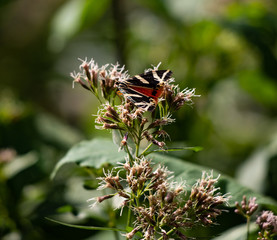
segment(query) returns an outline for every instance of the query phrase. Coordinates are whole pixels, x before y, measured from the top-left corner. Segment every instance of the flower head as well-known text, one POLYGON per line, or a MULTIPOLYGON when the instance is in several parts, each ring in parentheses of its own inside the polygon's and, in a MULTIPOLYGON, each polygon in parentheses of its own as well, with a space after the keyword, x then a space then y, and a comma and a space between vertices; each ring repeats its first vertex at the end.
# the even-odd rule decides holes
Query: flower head
POLYGON ((220 177, 213 178, 213 173, 209 174, 202 172, 202 178, 198 180, 198 181, 192 188, 191 193, 189 199, 185 205, 183 210, 188 212, 188 215, 192 214, 194 219, 198 222, 204 225, 209 225, 214 223, 213 221, 216 217, 222 213, 222 210, 217 206, 223 205, 228 203, 229 195, 221 195, 218 188, 214 187, 220 177), (190 210, 193 209, 193 211, 190 210))
POLYGON ((266 230, 270 229, 275 233, 277 233, 277 216, 272 213, 274 212, 270 211, 263 211, 261 215, 257 218, 256 222, 259 226, 261 229, 266 230))
POLYGON ((246 197, 244 194, 243 199, 240 205, 237 201, 236 204, 235 202, 236 206, 235 212, 242 215, 246 217, 248 217, 252 216, 255 211, 257 210, 258 206, 255 201, 256 201, 256 197, 250 198, 249 199, 247 202, 246 197))
POLYGON ((84 88, 94 93, 96 97, 100 100, 99 90, 98 88, 100 85, 100 91, 104 99, 110 101, 115 96, 117 89, 114 82, 130 78, 129 77, 128 72, 124 70, 124 66, 121 68, 119 64, 111 65, 107 64, 99 67, 97 63, 92 58, 90 61, 79 59, 82 62, 79 68, 82 71, 76 74, 74 71, 71 75, 74 79, 73 84, 78 83, 84 88))

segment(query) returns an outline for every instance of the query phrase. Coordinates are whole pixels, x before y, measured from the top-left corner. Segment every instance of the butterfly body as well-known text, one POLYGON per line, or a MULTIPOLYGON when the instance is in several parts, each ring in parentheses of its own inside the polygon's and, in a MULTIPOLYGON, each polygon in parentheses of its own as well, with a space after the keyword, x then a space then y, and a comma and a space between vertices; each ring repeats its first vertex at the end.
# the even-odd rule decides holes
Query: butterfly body
POLYGON ((133 77, 123 81, 118 82, 117 85, 119 90, 123 95, 124 97, 128 99, 135 104, 135 106, 142 108, 147 111, 153 111, 158 103, 158 99, 162 96, 164 90, 164 86, 167 81, 171 78, 172 72, 169 70, 153 70, 147 72, 143 74, 133 76, 133 77))

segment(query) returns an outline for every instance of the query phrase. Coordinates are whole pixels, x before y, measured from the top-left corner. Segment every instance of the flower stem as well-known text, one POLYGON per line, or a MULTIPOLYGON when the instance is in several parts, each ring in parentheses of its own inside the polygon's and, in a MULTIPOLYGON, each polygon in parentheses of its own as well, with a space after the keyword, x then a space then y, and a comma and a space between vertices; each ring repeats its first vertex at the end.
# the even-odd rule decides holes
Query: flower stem
POLYGON ((129 204, 128 212, 127 219, 127 227, 130 227, 131 218, 131 214, 132 210, 131 212, 132 201, 130 201, 129 204))
POLYGON ((139 157, 139 153, 140 143, 142 139, 142 135, 141 137, 142 133, 142 130, 139 126, 138 131, 138 133, 136 146, 136 150, 135 157, 138 158, 139 157))
MULTIPOLYGON (((127 153, 129 157, 131 167, 133 165, 134 159, 132 155, 129 150, 128 145, 127 143, 125 146, 125 148, 127 153)), ((119 131, 120 133, 122 139, 124 135, 123 134, 121 130, 119 131)))
POLYGON ((131 167, 133 165, 134 159, 132 155, 129 150, 128 145, 127 143, 125 147, 126 149, 126 153, 127 151, 129 158, 131 167))
POLYGON ((249 240, 249 236, 250 222, 250 216, 247 216, 247 233, 246 240, 249 240))
POLYGON ((140 155, 139 157, 141 156, 145 156, 144 155, 149 148, 153 145, 152 141, 144 150, 140 155))
POLYGON ((135 157, 137 158, 139 155, 139 144, 136 144, 136 148, 135 157))

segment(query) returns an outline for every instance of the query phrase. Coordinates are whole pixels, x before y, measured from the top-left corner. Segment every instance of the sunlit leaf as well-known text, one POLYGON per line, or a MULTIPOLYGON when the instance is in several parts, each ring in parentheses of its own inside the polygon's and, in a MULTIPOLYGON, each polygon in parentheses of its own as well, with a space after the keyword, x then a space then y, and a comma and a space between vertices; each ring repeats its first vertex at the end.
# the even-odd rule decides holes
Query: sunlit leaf
POLYGON ((106 139, 94 139, 90 141, 83 141, 73 147, 68 152, 57 164, 51 176, 54 177, 61 166, 68 163, 76 163, 82 167, 86 167, 99 168, 105 164, 111 164, 113 165, 125 159, 125 153, 122 151, 118 152, 118 147, 110 141, 106 139))

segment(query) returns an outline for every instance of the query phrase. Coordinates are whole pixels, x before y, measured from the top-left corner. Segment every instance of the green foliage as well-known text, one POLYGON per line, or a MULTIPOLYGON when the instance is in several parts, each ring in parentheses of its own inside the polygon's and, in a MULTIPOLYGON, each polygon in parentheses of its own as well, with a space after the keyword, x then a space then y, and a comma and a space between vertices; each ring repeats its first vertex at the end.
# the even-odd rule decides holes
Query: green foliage
POLYGON ((124 161, 125 153, 123 152, 118 152, 118 148, 107 139, 94 139, 90 141, 84 141, 79 143, 68 151, 68 153, 59 161, 54 170, 51 177, 54 177, 61 166, 67 163, 74 163, 79 165, 82 167, 100 168, 108 164, 114 165, 118 162, 124 161))
MULTIPOLYGON (((54 176, 63 165, 70 163, 74 163, 84 168, 100 168, 110 165, 115 166, 117 162, 125 162, 124 156, 125 156, 124 151, 118 152, 116 147, 110 140, 98 138, 90 141, 82 142, 74 146, 57 164, 52 174, 54 176)), ((188 191, 200 176, 201 178, 202 171, 210 171, 206 167, 183 161, 175 157, 168 156, 166 152, 162 154, 155 154, 151 155, 151 159, 156 163, 161 163, 168 167, 170 171, 174 172, 174 177, 177 182, 183 179, 187 179, 187 189, 188 191)), ((277 203, 272 199, 263 196, 253 191, 246 187, 242 186, 233 179, 223 174, 219 179, 218 186, 223 194, 229 194, 233 197, 230 200, 230 207, 234 207, 236 201, 241 201, 243 195, 250 197, 256 196, 258 203, 273 210, 277 211, 277 203)), ((219 175, 218 171, 213 171, 215 176, 219 175)))
MULTIPOLYGON (((0 234, 9 240, 14 237, 26 239, 82 239, 93 238, 91 230, 87 235, 51 224, 44 217, 56 218, 56 211, 69 204, 73 208, 64 208, 61 221, 82 225, 109 224, 107 220, 108 211, 83 213, 79 208, 92 194, 90 190, 84 198, 79 187, 85 182, 86 187, 91 189, 87 175, 79 168, 78 181, 71 180, 72 173, 70 168, 63 167, 51 183, 49 177, 54 166, 70 147, 84 137, 97 139, 101 133, 93 127, 91 114, 97 109, 97 101, 76 88, 72 92, 69 74, 78 64, 76 58, 94 57, 100 63, 117 61, 128 66, 131 75, 141 73, 145 67, 162 62, 162 68, 172 70, 176 81, 181 87, 195 87, 202 96, 192 109, 187 108, 176 114, 176 123, 167 129, 174 141, 171 147, 202 146, 204 150, 195 154, 191 151, 170 152, 155 156, 156 160, 167 158, 166 163, 174 170, 182 158, 187 160, 179 165, 192 170, 185 175, 191 184, 199 172, 188 166, 189 162, 223 172, 220 187, 233 192, 238 200, 243 193, 253 196, 253 192, 242 187, 237 189, 237 184, 229 179, 224 180, 226 176, 230 176, 258 192, 276 199, 277 175, 275 144, 276 126, 276 68, 276 52, 277 6, 275 0, 263 1, 201 1, 171 1, 167 0, 153 1, 142 0, 122 1, 118 10, 118 1, 101 0, 39 1, 3 0, 0 4, 0 70, 1 74, 0 91, 0 150, 11 149, 17 153, 15 160, 9 163, 0 163, 0 217, 1 221, 0 234), (124 24, 118 18, 115 13, 119 13, 124 24), (125 54, 124 60, 120 55, 123 50, 125 54), (173 159, 166 155, 179 157, 173 159)), ((225 226, 216 233, 222 232, 233 224, 242 222, 237 218, 224 219, 225 226)), ((272 201, 259 195, 259 201, 273 210, 272 201)), ((73 159, 72 162, 87 163, 87 159, 73 159)), ((113 235, 100 237, 94 239, 111 239, 113 235)), ((120 155, 124 152, 117 153, 117 147, 113 146, 113 153, 120 155)), ((223 235, 225 239, 231 239, 230 235, 223 235)))

